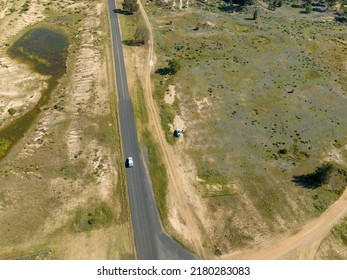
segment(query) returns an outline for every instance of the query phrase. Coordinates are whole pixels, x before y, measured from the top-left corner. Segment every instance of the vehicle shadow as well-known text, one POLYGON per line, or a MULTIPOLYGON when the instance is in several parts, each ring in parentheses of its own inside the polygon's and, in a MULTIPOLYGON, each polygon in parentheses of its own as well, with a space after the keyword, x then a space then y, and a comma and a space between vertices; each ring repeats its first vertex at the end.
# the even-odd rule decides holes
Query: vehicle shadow
POLYGON ((116 8, 118 9, 113 9, 113 12, 118 14, 127 15, 131 15, 133 14, 125 10, 121 9, 116 8))

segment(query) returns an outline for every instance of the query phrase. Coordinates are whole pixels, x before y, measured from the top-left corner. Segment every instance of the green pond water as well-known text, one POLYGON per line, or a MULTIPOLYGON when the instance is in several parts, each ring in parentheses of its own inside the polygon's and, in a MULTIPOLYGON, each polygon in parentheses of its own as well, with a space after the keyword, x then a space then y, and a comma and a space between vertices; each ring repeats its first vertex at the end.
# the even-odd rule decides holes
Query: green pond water
POLYGON ((42 96, 34 108, 29 111, 19 118, 15 120, 5 127, 0 130, 0 159, 4 158, 16 142, 20 140, 31 126, 43 107, 48 101, 52 92, 57 84, 57 80, 66 72, 66 64, 68 41, 67 37, 61 33, 45 28, 37 28, 27 32, 21 37, 9 48, 8 53, 12 58, 17 59, 19 63, 25 63, 30 65, 35 72, 50 76, 47 89, 43 90, 42 96))

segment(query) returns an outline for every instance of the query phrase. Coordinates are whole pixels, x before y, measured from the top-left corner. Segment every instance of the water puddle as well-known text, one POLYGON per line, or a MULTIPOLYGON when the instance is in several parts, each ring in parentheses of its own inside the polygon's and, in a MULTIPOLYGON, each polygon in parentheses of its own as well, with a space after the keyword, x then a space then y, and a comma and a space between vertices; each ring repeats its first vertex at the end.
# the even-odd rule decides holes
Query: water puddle
POLYGON ((61 33, 45 28, 37 28, 27 32, 21 37, 9 48, 8 53, 11 57, 23 63, 29 64, 33 70, 41 74, 48 75, 50 76, 47 89, 43 90, 41 97, 37 104, 29 111, 0 130, 0 159, 4 158, 16 142, 20 140, 31 126, 43 107, 49 100, 51 93, 54 89, 57 81, 66 71, 66 64, 68 41, 67 37, 61 33))

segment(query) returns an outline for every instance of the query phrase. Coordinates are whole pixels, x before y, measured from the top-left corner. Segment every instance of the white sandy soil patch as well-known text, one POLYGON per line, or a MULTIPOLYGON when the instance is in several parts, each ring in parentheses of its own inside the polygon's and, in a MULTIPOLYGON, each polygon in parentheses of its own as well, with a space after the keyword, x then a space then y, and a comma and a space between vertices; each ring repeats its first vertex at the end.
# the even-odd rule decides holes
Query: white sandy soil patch
MULTIPOLYGON (((36 1, 31 1, 30 6, 28 11, 18 16, 18 11, 11 13, 9 9, 14 7, 13 1, 1 1, 0 28, 0 74, 1 78, 0 85, 0 126, 7 124, 10 118, 10 116, 7 111, 10 108, 21 109, 19 110, 22 114, 36 104, 40 96, 41 90, 47 86, 45 82, 47 77, 31 72, 27 66, 21 65, 9 58, 6 52, 8 44, 21 32, 28 26, 36 23, 44 18, 43 13, 44 7, 36 3, 36 1)), ((24 3, 24 1, 20 1, 20 5, 24 3)), ((20 114, 16 114, 14 117, 18 116, 20 114)))
POLYGON ((174 85, 169 85, 168 88, 165 93, 164 98, 165 103, 169 104, 173 104, 175 100, 175 94, 176 96, 175 87, 174 85))
POLYGON ((19 115, 18 113, 24 112, 33 107, 38 101, 40 99, 42 90, 47 87, 46 81, 48 77, 32 72, 27 66, 21 65, 7 57, 2 57, 0 61, 0 74, 1 78, 0 83, 0 118, 1 122, 0 127, 7 123, 11 119, 19 115), (19 112, 11 118, 7 110, 11 108, 14 108, 19 112))

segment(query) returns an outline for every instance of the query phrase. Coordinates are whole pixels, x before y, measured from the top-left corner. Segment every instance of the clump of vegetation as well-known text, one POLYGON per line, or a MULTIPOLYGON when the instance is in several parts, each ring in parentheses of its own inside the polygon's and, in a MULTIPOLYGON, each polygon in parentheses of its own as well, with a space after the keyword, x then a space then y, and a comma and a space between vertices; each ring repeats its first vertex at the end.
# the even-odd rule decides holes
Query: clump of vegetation
POLYGON ((0 158, 2 158, 6 153, 10 147, 11 143, 11 141, 5 138, 0 138, 0 158))
POLYGON ((257 20, 259 14, 258 9, 256 9, 253 14, 253 20, 257 20))
POLYGON ((8 113, 12 116, 17 112, 17 109, 12 107, 8 109, 8 113))
POLYGON ((139 25, 136 30, 135 34, 134 35, 134 39, 130 40, 126 40, 123 42, 129 46, 138 46, 143 45, 148 41, 149 37, 147 28, 143 25, 139 25))
POLYGON ((305 11, 307 14, 308 14, 312 12, 312 5, 310 4, 306 6, 305 11))
POLYGON ((160 216, 164 224, 167 223, 168 216, 167 199, 167 195, 168 179, 166 169, 161 157, 159 150, 158 145, 153 137, 151 133, 146 126, 148 122, 148 113, 146 108, 145 101, 142 90, 138 84, 137 90, 134 90, 134 95, 132 96, 137 129, 140 133, 140 137, 142 145, 146 147, 147 154, 148 158, 148 166, 150 175, 153 185, 154 193, 156 200, 157 205, 160 216))
POLYGON ((130 14, 132 14, 136 12, 139 8, 139 6, 137 2, 137 0, 125 0, 122 4, 124 10, 130 14))
POLYGON ((63 101, 60 101, 57 103, 52 107, 56 110, 61 111, 64 109, 64 105, 63 101))
POLYGON ((29 10, 30 6, 30 1, 28 0, 26 1, 25 1, 21 8, 20 13, 23 13, 29 10))
POLYGON ((139 25, 137 28, 134 36, 136 41, 139 41, 143 43, 141 44, 145 44, 148 41, 149 37, 148 31, 147 27, 143 25, 139 25))
POLYGON ((274 0, 270 2, 268 8, 269 10, 274 11, 278 8, 276 7, 281 7, 282 5, 282 1, 274 0))
POLYGON ((181 65, 179 60, 174 58, 168 61, 168 65, 171 73, 174 74, 178 72, 181 68, 181 65))
POLYGON ((40 64, 44 65, 48 67, 51 67, 51 63, 48 60, 38 56, 37 54, 30 53, 26 51, 23 47, 18 47, 17 50, 24 55, 29 59, 40 64))
POLYGON ((333 230, 333 235, 334 235, 339 239, 340 239, 344 246, 347 246, 347 218, 344 218, 341 223, 335 226, 333 230))

